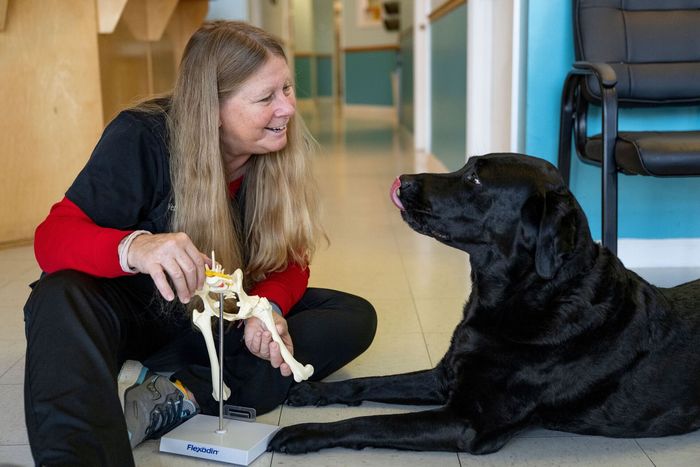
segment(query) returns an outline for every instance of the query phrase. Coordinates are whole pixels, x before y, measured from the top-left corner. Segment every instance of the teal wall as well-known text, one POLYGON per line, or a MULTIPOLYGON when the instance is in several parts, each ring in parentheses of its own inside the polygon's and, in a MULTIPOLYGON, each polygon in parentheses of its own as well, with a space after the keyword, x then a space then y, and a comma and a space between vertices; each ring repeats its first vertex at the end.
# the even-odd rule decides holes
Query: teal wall
MULTIPOLYGON (((572 36, 572 8, 571 1, 529 0, 528 7, 526 110, 526 152, 556 163, 559 105, 563 81, 574 59, 572 36)), ((619 180, 619 237, 656 239, 665 238, 700 238, 700 177, 666 178, 620 175, 619 180)), ((683 130, 700 128, 700 108, 687 107, 661 111, 657 109, 621 109, 619 123, 620 130, 638 130, 654 128, 683 130)), ((601 225, 600 168, 585 164, 575 158, 572 168, 572 190, 588 215, 592 233, 595 238, 600 238, 601 225)), ((599 112, 592 114, 588 127, 599 133, 600 125, 599 112)))
POLYGON ((391 74, 396 68, 397 53, 393 50, 381 50, 377 51, 349 51, 345 53, 345 103, 350 104, 356 104, 382 106, 391 106, 393 103, 391 87, 391 74))
POLYGON ((294 60, 295 76, 295 85, 296 97, 300 99, 310 98, 314 97, 312 86, 312 57, 306 56, 295 56, 294 60))
POLYGON ((412 132, 414 128, 414 82, 413 78, 414 66, 414 52, 413 27, 402 32, 400 38, 400 47, 399 58, 400 66, 399 93, 400 97, 399 120, 402 125, 412 132))
POLYGON ((317 79, 316 96, 321 97, 328 97, 333 95, 333 89, 332 60, 332 56, 317 56, 316 61, 317 79))
POLYGON ((431 119, 432 123, 431 134, 431 151, 449 170, 455 170, 464 165, 466 158, 466 94, 467 6, 464 4, 431 24, 431 49, 432 54, 431 71, 431 119))

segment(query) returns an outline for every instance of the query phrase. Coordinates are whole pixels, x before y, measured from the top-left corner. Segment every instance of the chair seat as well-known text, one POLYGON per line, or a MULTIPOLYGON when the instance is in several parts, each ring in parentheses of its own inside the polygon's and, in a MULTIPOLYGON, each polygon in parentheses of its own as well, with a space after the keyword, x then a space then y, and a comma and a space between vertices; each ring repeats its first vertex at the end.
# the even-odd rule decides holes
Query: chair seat
MULTIPOLYGON (((668 132, 619 132, 615 150, 616 163, 623 172, 629 174, 660 176, 700 176, 700 131, 670 131, 668 132)), ((585 159, 596 164, 602 164, 602 143, 600 135, 595 135, 587 140, 585 147, 585 159)))

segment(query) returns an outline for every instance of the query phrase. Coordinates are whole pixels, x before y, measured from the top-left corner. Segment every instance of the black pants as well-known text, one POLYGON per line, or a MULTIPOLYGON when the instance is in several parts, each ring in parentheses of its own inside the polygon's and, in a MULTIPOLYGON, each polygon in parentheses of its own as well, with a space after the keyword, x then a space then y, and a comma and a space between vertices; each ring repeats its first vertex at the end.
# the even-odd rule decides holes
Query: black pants
MULTIPOLYGON (((203 413, 218 415, 218 404, 212 397, 211 371, 204 340, 181 308, 167 310, 155 295, 152 281, 148 276, 140 275, 105 280, 74 271, 61 271, 44 277, 35 285, 25 307, 25 323, 27 342, 25 381, 25 415, 30 445, 36 463, 43 465, 76 465, 126 466, 134 464, 116 386, 116 377, 124 360, 137 359, 154 371, 175 371, 171 379, 179 379, 193 393, 203 413)), ((319 380, 342 367, 367 349, 373 339, 376 327, 376 315, 372 306, 363 298, 332 290, 310 288, 286 317, 293 341, 295 358, 303 364, 310 363, 316 368, 312 380, 319 380)), ((243 327, 232 327, 225 335, 224 380, 233 392, 227 403, 257 408, 258 413, 268 412, 283 402, 293 381, 293 377, 284 377, 266 361, 251 355, 243 341, 243 327)))

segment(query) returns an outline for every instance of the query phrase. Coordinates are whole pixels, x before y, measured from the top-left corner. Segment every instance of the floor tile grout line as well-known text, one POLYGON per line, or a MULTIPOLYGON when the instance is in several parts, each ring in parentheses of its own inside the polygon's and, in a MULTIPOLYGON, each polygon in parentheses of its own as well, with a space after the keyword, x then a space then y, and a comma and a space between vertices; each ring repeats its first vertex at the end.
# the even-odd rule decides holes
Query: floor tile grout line
POLYGON ((656 465, 655 463, 641 445, 637 439, 634 440, 635 443, 648 459, 652 465, 652 466, 656 467, 656 465))
MULTIPOLYGON (((2 378, 8 373, 17 365, 23 360, 25 359, 26 355, 27 354, 24 354, 18 358, 15 362, 10 365, 6 371, 1 374, 0 375, 0 379, 2 378)), ((12 385, 14 384, 8 383, 0 383, 0 385, 12 385)))

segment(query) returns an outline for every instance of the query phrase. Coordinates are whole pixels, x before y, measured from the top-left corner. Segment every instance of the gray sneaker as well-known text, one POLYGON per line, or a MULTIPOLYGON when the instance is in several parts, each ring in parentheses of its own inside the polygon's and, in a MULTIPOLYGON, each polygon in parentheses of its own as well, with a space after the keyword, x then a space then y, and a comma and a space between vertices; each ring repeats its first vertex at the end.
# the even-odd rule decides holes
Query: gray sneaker
POLYGON ((138 362, 132 361, 126 361, 118 376, 118 382, 120 390, 120 398, 123 404, 124 413, 132 449, 146 439, 159 438, 197 413, 198 409, 195 403, 187 398, 168 378, 150 372, 138 362))

